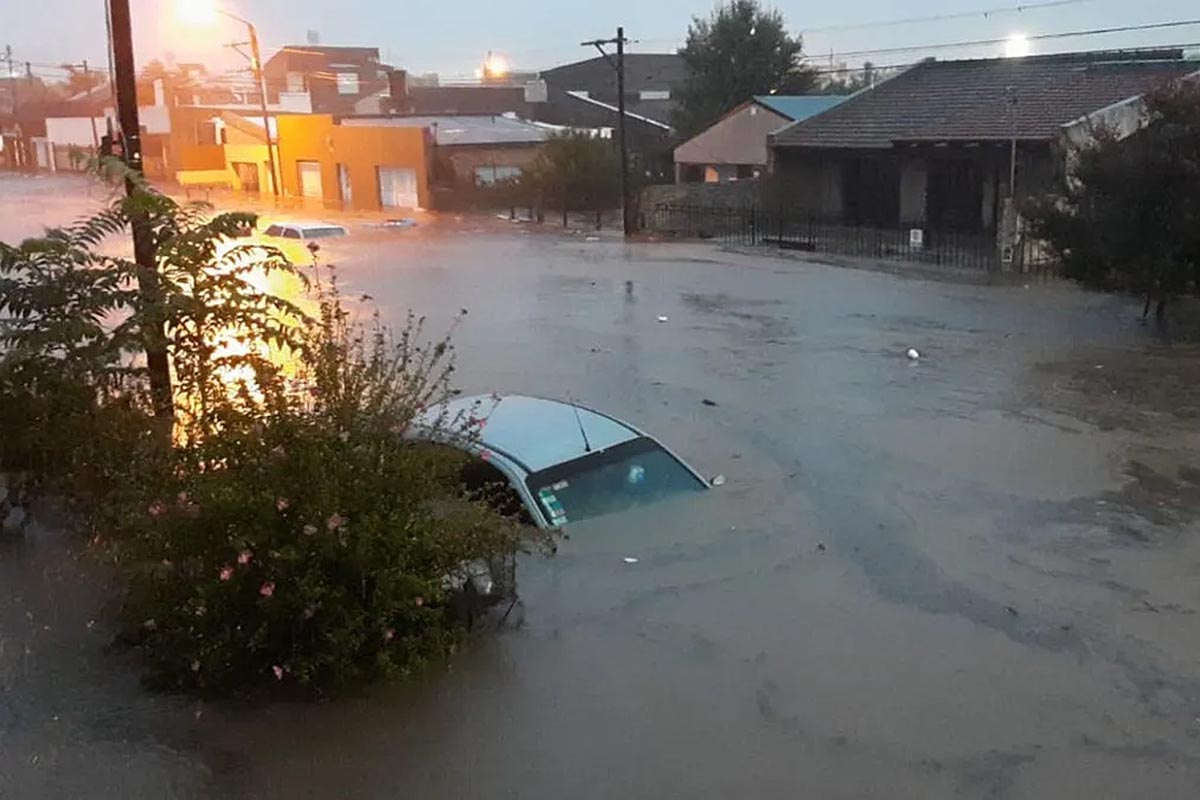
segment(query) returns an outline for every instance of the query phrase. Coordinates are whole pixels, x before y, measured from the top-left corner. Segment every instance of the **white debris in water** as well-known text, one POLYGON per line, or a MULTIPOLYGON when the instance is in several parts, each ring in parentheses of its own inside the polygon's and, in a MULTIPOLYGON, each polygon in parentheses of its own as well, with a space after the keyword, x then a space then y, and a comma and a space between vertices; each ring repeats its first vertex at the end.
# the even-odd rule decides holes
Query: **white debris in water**
POLYGON ((589 236, 585 237, 585 242, 596 242, 600 241, 600 237, 596 236, 589 236))
POLYGON ((664 323, 668 322, 668 316, 664 315, 659 315, 656 320, 660 323, 664 323))
POLYGON ((624 563, 629 564, 635 564, 639 563, 639 559, 634 557, 625 557, 623 559, 624 563))
POLYGON ((726 478, 723 474, 719 474, 711 479, 711 485, 715 487, 723 486, 726 482, 726 478))
POLYGON ((917 349, 913 348, 908 349, 906 354, 909 359, 915 361, 920 359, 921 355, 917 349))

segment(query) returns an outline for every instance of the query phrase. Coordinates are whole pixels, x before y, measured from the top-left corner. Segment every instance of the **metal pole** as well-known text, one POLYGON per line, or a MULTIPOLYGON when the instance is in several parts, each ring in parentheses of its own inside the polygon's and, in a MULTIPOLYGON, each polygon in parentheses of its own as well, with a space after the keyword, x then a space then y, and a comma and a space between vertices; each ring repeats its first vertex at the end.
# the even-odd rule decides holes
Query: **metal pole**
POLYGON ((248 21, 242 20, 248 26, 252 58, 252 70, 258 90, 270 165, 272 189, 276 199, 280 196, 279 174, 274 139, 271 132, 267 106, 267 94, 256 27, 248 21))
POLYGON ((620 152, 620 187, 622 200, 623 234, 627 238, 633 234, 629 191, 628 158, 626 136, 624 46, 625 40, 623 27, 618 27, 616 39, 618 110, 618 140, 620 152))
MULTIPOLYGON (((130 214, 139 292, 148 310, 144 337, 152 399, 156 415, 168 420, 174 415, 169 361, 166 347, 163 324, 157 305, 160 299, 155 246, 148 218, 143 211, 130 214)), ((126 195, 135 194, 142 171, 142 163, 135 63, 133 49, 129 0, 107 0, 112 24, 115 94, 122 137, 122 155, 133 174, 126 179, 126 195)))

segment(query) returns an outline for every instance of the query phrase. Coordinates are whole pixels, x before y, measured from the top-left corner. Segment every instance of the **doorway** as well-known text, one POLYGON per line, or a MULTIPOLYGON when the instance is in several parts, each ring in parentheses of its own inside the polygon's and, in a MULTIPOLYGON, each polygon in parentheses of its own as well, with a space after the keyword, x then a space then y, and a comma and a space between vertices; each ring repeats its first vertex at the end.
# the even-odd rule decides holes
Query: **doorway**
POLYGON ((312 198, 319 199, 324 198, 320 163, 313 161, 298 161, 297 165, 301 196, 305 198, 312 198))

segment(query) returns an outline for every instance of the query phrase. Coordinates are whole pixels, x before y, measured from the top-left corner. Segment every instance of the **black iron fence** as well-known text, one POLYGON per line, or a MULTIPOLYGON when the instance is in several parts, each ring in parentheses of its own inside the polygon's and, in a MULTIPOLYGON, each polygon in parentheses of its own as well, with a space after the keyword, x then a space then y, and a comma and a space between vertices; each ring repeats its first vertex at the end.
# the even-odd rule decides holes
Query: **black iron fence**
POLYGON ((681 204, 658 204, 646 221, 651 230, 689 238, 713 239, 723 243, 746 246, 765 245, 786 249, 870 259, 905 261, 959 269, 1025 272, 1044 272, 1051 269, 1051 260, 1037 241, 1025 240, 1010 253, 1001 253, 994 234, 947 230, 936 230, 849 224, 798 212, 765 211, 759 206, 729 207, 711 207, 681 204))

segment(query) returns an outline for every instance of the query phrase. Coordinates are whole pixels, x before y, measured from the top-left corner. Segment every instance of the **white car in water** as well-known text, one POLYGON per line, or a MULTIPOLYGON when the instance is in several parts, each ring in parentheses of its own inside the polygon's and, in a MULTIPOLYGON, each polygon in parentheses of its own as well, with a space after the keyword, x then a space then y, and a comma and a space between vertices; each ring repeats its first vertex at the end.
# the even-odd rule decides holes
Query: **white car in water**
POLYGON ((496 472, 512 488, 533 523, 543 528, 553 528, 647 504, 678 494, 705 491, 710 485, 700 474, 657 440, 629 424, 577 404, 521 395, 464 397, 428 410, 418 427, 430 432, 430 437, 461 448, 481 459, 463 480, 471 488, 496 481, 496 472), (469 437, 439 434, 446 420, 468 425, 469 437))

